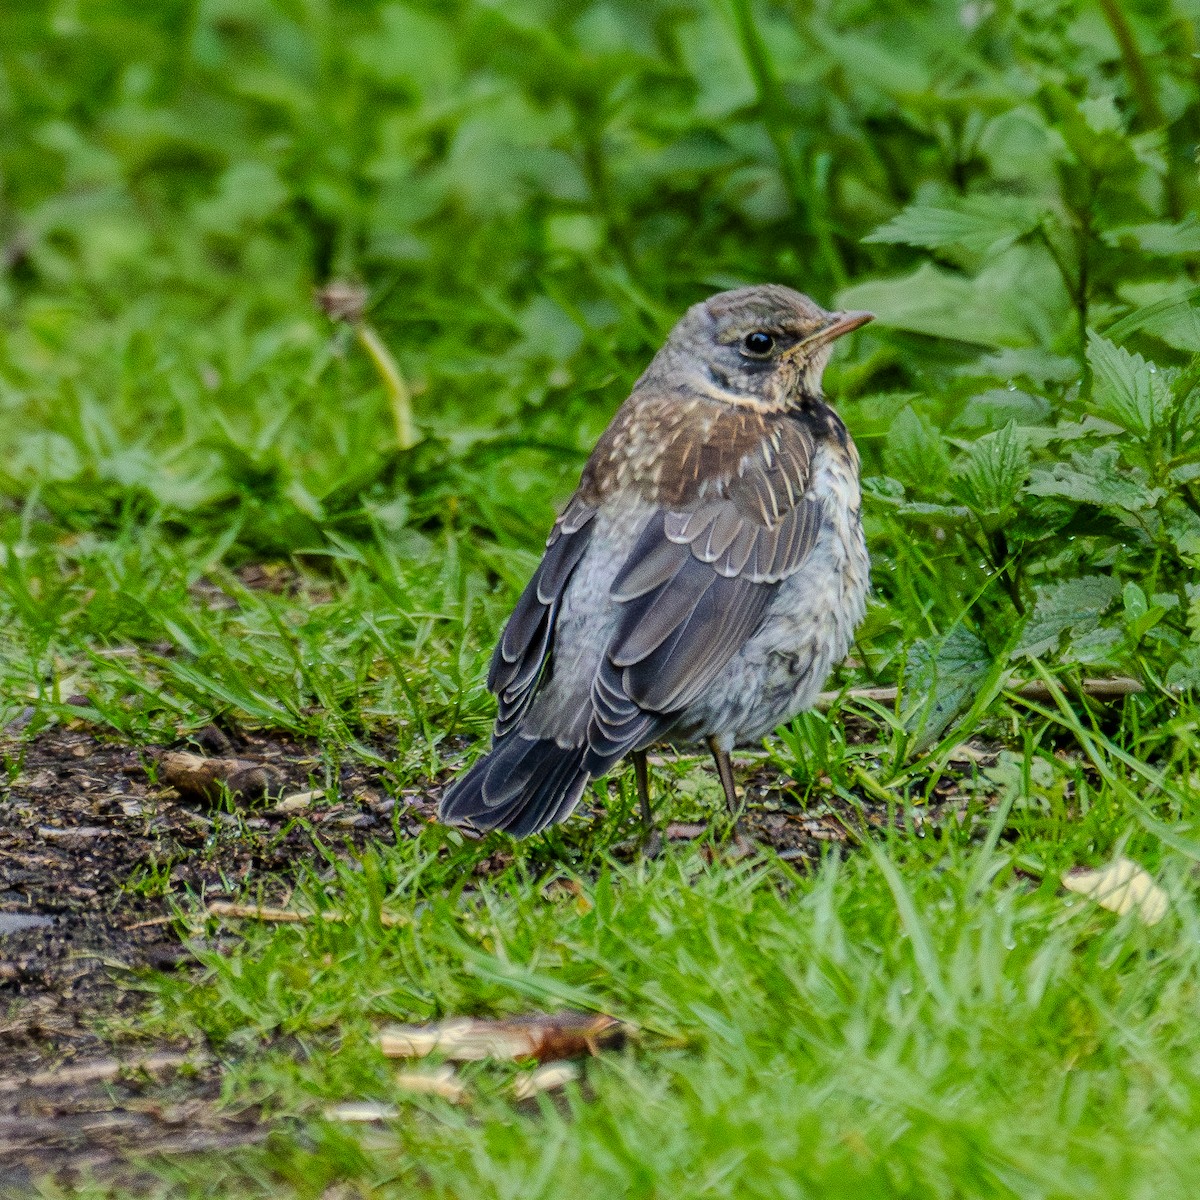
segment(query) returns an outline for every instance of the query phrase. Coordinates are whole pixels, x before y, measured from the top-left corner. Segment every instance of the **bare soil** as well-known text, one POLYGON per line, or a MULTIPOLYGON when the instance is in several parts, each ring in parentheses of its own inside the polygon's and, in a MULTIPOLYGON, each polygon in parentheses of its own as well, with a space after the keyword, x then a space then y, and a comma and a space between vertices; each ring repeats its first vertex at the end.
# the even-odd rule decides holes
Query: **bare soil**
MULTIPOLYGON (((87 729, 54 729, 22 743, 0 743, 0 766, 7 765, 8 782, 0 773, 0 1194, 7 1194, 48 1173, 112 1175, 131 1156, 227 1147, 262 1137, 252 1115, 217 1109, 218 1074, 201 1048, 138 1041, 130 1020, 143 1000, 136 984, 147 970, 189 970, 195 946, 181 943, 172 906, 190 896, 227 896, 253 878, 268 896, 283 897, 290 869, 318 853, 347 854, 371 839, 413 834, 433 812, 434 800, 415 797, 398 812, 373 771, 353 762, 344 765, 336 785, 341 802, 284 813, 271 812, 270 801, 233 814, 154 783, 155 762, 149 752, 103 741, 87 729)), ((191 750, 228 752, 269 765, 284 794, 310 791, 320 765, 311 747, 277 736, 247 733, 232 740, 214 728, 191 750)))
MULTIPOLYGON (((219 1070, 202 1045, 148 1043, 133 1020, 143 1000, 137 983, 149 971, 192 970, 197 942, 182 940, 175 905, 239 894, 251 880, 266 903, 285 902, 294 866, 326 854, 351 855, 369 841, 412 836, 435 814, 438 786, 395 803, 374 769, 351 759, 339 769, 335 804, 297 799, 297 794, 324 791, 316 748, 277 734, 205 731, 177 749, 260 764, 275 793, 229 810, 157 783, 162 752, 108 742, 83 724, 0 744, 0 1196, 27 1195, 38 1178, 104 1177, 135 1189, 142 1178, 130 1161, 245 1145, 267 1135, 256 1114, 218 1106, 219 1070), (293 797, 290 811, 274 811, 280 795, 293 797)), ((835 799, 801 811, 769 768, 743 766, 740 773, 748 807, 738 834, 723 852, 744 855, 758 842, 801 864, 819 859, 823 843, 857 841, 857 831, 895 818, 868 798, 855 807, 835 799)), ((686 841, 704 836, 705 824, 676 822, 664 830, 667 841, 686 841)), ((510 857, 500 850, 479 867, 481 873, 502 868, 510 857)), ((930 818, 954 801, 949 780, 930 818)), ((631 855, 644 852, 636 840, 616 849, 631 855)))

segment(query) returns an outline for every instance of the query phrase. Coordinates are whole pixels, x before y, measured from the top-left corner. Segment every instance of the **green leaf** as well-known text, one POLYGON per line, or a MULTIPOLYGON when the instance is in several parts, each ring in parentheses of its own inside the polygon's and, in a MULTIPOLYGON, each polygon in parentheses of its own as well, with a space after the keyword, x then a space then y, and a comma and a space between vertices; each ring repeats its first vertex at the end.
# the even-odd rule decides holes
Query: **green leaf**
POLYGON ((1070 463, 1060 462, 1032 472, 1027 490, 1034 495, 1060 497, 1101 507, 1112 507, 1128 512, 1139 512, 1155 506, 1164 494, 1162 489, 1150 487, 1119 463, 1120 453, 1116 444, 1108 443, 1087 453, 1073 453, 1070 463))
POLYGON ((1200 218, 1193 214, 1181 223, 1157 222, 1116 228, 1105 232, 1102 236, 1107 245, 1116 247, 1130 245, 1145 253, 1163 256, 1200 254, 1200 218))
POLYGON ((1178 295, 1164 298, 1139 308, 1107 328, 1103 335, 1111 342, 1119 344, 1134 333, 1144 328, 1151 328, 1163 336, 1159 331, 1164 323, 1175 324, 1184 319, 1191 326, 1194 322, 1194 306, 1200 299, 1200 286, 1178 295))
POLYGON ((958 622, 943 638, 918 642, 910 653, 905 674, 905 694, 917 699, 917 705, 910 710, 906 723, 908 731, 918 734, 919 745, 928 746, 945 730, 952 720, 969 707, 979 685, 992 667, 992 658, 986 646, 971 630, 958 622))
POLYGON ((1181 499, 1173 497, 1163 505, 1164 528, 1180 555, 1192 559, 1200 560, 1200 516, 1181 499))
MULTIPOLYGON (((1125 584, 1122 594, 1127 633, 1131 644, 1136 645, 1161 619, 1167 611, 1167 606, 1160 603, 1151 606, 1143 590, 1132 580, 1125 584)), ((1177 602, 1177 598, 1171 597, 1177 602)))
POLYGON ((1075 640, 1096 630, 1103 615, 1111 605, 1121 589, 1119 582, 1107 576, 1089 575, 1038 587, 1036 604, 1015 652, 1017 656, 1038 657, 1057 649, 1061 636, 1069 630, 1075 640))
POLYGON ((877 324, 995 349, 1002 347, 1051 347, 1069 325, 1071 305, 1058 271, 1044 246, 1021 242, 995 257, 972 279, 927 263, 906 277, 860 283, 838 293, 838 307, 868 309, 876 314, 877 324))
POLYGON ((913 203, 863 240, 870 243, 899 243, 933 249, 956 246, 973 253, 998 253, 1034 229, 1040 220, 1040 209, 1025 198, 979 195, 937 204, 913 203))
POLYGON ((1031 457, 1014 423, 1010 421, 1003 429, 979 438, 969 449, 958 465, 952 483, 952 489, 959 500, 978 514, 1000 515, 1011 507, 1030 473, 1031 457))
POLYGON ((1169 393, 1163 376, 1139 354, 1129 352, 1093 331, 1088 332, 1088 360, 1095 375, 1095 397, 1100 414, 1115 422, 1130 432, 1144 437, 1149 435, 1161 424, 1169 403, 1169 393))
POLYGON ((900 480, 909 488, 925 494, 930 491, 940 492, 950 472, 949 460, 943 439, 937 429, 918 415, 911 405, 906 405, 893 422, 888 432, 883 462, 890 475, 900 480))

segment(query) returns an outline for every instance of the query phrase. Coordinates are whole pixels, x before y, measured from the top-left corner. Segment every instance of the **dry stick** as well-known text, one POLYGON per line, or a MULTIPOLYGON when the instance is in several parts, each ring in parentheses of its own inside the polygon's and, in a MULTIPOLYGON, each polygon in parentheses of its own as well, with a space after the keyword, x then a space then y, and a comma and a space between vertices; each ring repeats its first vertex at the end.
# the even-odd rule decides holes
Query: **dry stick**
MULTIPOLYGON (((825 710, 841 699, 874 701, 880 703, 893 703, 900 693, 896 686, 849 689, 843 692, 834 691, 821 693, 818 697, 816 707, 825 710)), ((1119 698, 1144 691, 1143 685, 1135 679, 1124 677, 1107 679, 1091 679, 1082 681, 1081 688, 1084 694, 1097 698, 1119 698)), ((1042 680, 1033 680, 1004 690, 1012 691, 1023 697, 1031 699, 1049 699, 1052 693, 1042 680)))
POLYGON ((110 1081, 132 1072, 156 1073, 163 1070, 188 1066, 200 1068, 210 1065, 213 1060, 207 1054, 187 1053, 160 1053, 138 1060, 123 1061, 109 1058, 99 1059, 69 1067, 37 1072, 23 1077, 0 1079, 0 1093, 16 1092, 28 1088, 49 1088, 110 1081))
MULTIPOLYGON (((313 920, 321 920, 332 923, 343 923, 353 919, 338 910, 329 910, 322 912, 302 912, 288 909, 214 901, 209 904, 202 915, 207 916, 258 920, 277 923, 306 923, 313 920)), ((385 928, 407 925, 410 919, 405 915, 379 912, 379 921, 385 928)))

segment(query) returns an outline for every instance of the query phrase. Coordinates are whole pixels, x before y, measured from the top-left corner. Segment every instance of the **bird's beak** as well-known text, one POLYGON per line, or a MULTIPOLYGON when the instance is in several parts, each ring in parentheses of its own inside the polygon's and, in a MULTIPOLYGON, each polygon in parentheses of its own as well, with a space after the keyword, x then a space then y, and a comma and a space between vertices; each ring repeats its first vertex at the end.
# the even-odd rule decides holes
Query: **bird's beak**
POLYGON ((844 335, 857 329, 874 319, 874 314, 866 311, 846 311, 831 314, 828 322, 814 333, 803 339, 788 352, 793 353, 801 350, 808 351, 825 345, 844 335))

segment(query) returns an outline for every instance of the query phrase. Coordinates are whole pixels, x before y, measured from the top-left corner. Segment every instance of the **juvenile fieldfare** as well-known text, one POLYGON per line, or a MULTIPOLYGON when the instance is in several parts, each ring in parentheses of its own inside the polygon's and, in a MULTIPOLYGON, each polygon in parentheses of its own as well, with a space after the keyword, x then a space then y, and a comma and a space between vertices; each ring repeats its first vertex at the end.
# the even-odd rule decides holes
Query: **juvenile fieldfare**
POLYGON ((444 794, 439 819, 523 837, 568 817, 591 780, 608 773, 627 754, 633 758, 643 816, 649 817, 646 748, 660 739, 706 740, 731 809, 738 805, 728 752, 738 743, 754 742, 813 703, 832 666, 843 657, 865 610, 869 563, 860 518, 859 457, 843 423, 822 397, 821 380, 834 340, 866 323, 871 313, 825 311, 804 295, 783 286, 765 285, 726 291, 692 307, 679 321, 599 441, 584 470, 580 485, 550 534, 542 561, 515 607, 492 658, 488 684, 500 703, 491 748, 444 794))

